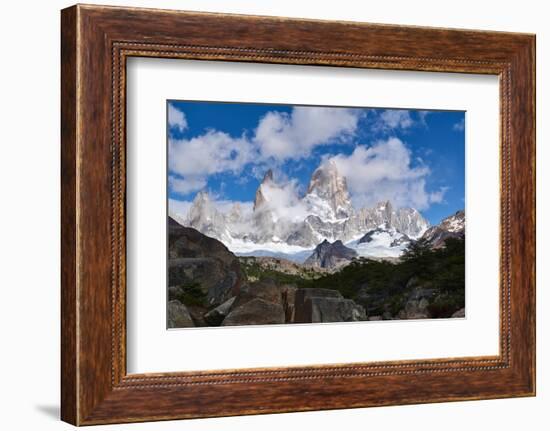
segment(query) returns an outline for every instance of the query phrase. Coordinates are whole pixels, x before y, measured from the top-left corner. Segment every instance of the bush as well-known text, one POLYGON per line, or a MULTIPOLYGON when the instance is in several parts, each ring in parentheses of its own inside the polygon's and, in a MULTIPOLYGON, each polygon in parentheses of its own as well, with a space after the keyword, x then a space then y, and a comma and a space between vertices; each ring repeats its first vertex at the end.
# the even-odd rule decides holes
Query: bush
POLYGON ((206 302, 207 295, 201 288, 200 283, 194 282, 179 286, 176 292, 171 295, 170 299, 176 299, 185 305, 205 306, 206 302))
POLYGON ((445 248, 434 250, 426 243, 422 241, 415 242, 408 248, 399 262, 377 261, 363 258, 357 259, 336 273, 327 274, 316 280, 303 280, 299 283, 300 287, 317 287, 338 290, 344 297, 355 300, 368 307, 373 315, 386 309, 395 316, 404 307, 408 297, 417 286, 434 290, 434 298, 429 312, 435 317, 448 317, 464 306, 465 268, 465 242, 460 239, 448 239, 445 248), (414 277, 416 283, 408 283, 414 277))

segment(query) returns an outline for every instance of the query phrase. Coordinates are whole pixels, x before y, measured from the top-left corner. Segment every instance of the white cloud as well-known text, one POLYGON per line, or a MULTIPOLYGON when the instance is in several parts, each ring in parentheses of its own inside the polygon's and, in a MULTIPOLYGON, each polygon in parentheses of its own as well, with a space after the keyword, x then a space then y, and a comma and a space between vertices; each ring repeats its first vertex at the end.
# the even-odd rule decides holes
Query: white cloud
MULTIPOLYGON (((245 218, 249 217, 253 211, 253 203, 249 202, 225 200, 218 200, 209 194, 210 202, 220 213, 227 214, 237 207, 240 209, 241 215, 245 218)), ((168 211, 170 216, 175 217, 180 220, 185 220, 186 217, 194 201, 189 200, 169 199, 168 202, 168 211)))
POLYGON ((336 162, 338 169, 346 178, 353 202, 356 207, 371 206, 380 201, 388 199, 398 207, 412 207, 422 210, 428 208, 429 204, 443 199, 444 191, 440 194, 430 194, 426 189, 426 177, 430 172, 428 168, 422 165, 415 167, 411 167, 411 154, 402 141, 396 137, 375 143, 372 147, 358 146, 350 156, 338 155, 330 158, 336 162))
POLYGON ((430 203, 440 203, 444 202, 444 197, 446 193, 449 189, 449 187, 441 187, 438 191, 432 192, 429 195, 429 199, 430 203))
POLYGON ((427 116, 431 113, 430 111, 422 110, 418 110, 417 113, 419 120, 420 124, 424 127, 428 127, 427 120, 426 121, 427 116))
POLYGON ((355 133, 360 114, 359 110, 340 108, 318 107, 294 107, 290 114, 273 111, 266 114, 260 121, 256 129, 254 140, 259 149, 261 155, 265 158, 272 158, 279 161, 307 157, 316 146, 327 144, 334 141, 343 142, 355 133))
POLYGON ((247 163, 257 160, 257 153, 250 141, 243 137, 239 138, 234 138, 223 132, 211 130, 205 134, 191 139, 170 139, 169 144, 169 170, 184 177, 201 177, 229 171, 237 175, 247 163))
POLYGON ((168 199, 168 212, 170 216, 175 218, 179 220, 183 220, 187 214, 192 204, 192 201, 182 201, 174 199, 168 199))
POLYGON ((206 178, 202 177, 187 177, 184 179, 178 178, 174 176, 168 176, 168 184, 171 191, 178 194, 183 195, 203 189, 206 186, 207 182, 206 178))
POLYGON ((184 113, 169 103, 168 106, 168 122, 170 127, 176 128, 181 132, 187 129, 188 126, 186 117, 184 113))
MULTIPOLYGON (((172 192, 184 195, 206 188, 209 175, 230 172, 238 176, 248 164, 246 175, 263 176, 266 164, 281 163, 289 159, 299 160, 310 155, 315 147, 335 142, 348 144, 356 132, 360 116, 362 111, 342 108, 296 107, 290 113, 270 112, 260 119, 252 139, 245 134, 240 137, 233 137, 221 131, 212 130, 190 139, 169 139, 169 185, 172 192)), ((370 206, 381 200, 389 199, 397 206, 411 206, 420 210, 425 209, 432 203, 443 202, 446 189, 430 192, 426 191, 426 180, 429 170, 421 161, 416 160, 416 166, 412 166, 410 152, 400 139, 393 137, 384 141, 380 141, 369 147, 361 145, 356 147, 352 154, 329 157, 335 161, 341 174, 346 177, 355 207, 370 206)), ((273 209, 280 215, 289 218, 301 218, 307 211, 299 198, 298 182, 294 181, 284 181, 285 186, 276 186, 266 189, 273 209)), ((386 131, 412 127, 413 123, 409 110, 385 110, 375 119, 376 125, 386 131)), ((188 126, 182 111, 174 110, 182 116, 172 116, 184 127, 188 126)))
POLYGON ((308 214, 308 209, 305 203, 300 199, 299 186, 296 180, 289 180, 282 183, 268 183, 262 185, 262 192, 266 199, 265 208, 271 210, 277 219, 284 219, 294 221, 303 221, 308 214))
POLYGON ((458 122, 454 124, 453 123, 452 129, 455 131, 464 131, 465 127, 465 122, 464 118, 458 122))
POLYGON ((414 122, 409 111, 407 110, 396 110, 388 109, 379 114, 372 126, 375 131, 389 131, 399 129, 407 129, 413 126, 414 122))
MULTIPOLYGON (((314 147, 336 141, 344 143, 356 130, 361 111, 341 108, 295 107, 290 114, 272 111, 260 119, 253 138, 249 138, 245 135, 235 138, 221 131, 211 130, 202 135, 189 139, 169 139, 169 171, 184 178, 174 182, 174 187, 182 191, 187 190, 191 191, 200 189, 199 184, 204 183, 209 175, 225 172, 239 174, 247 163, 263 166, 268 161, 283 162, 289 159, 298 159, 309 156, 314 147)), ((169 105, 169 121, 188 127, 183 113, 169 105)), ((250 174, 256 177, 259 171, 253 167, 250 174)))
POLYGON ((211 200, 212 203, 220 213, 226 214, 232 211, 236 206, 240 211, 244 218, 252 214, 253 210, 253 202, 238 201, 226 200, 222 199, 220 200, 211 200))

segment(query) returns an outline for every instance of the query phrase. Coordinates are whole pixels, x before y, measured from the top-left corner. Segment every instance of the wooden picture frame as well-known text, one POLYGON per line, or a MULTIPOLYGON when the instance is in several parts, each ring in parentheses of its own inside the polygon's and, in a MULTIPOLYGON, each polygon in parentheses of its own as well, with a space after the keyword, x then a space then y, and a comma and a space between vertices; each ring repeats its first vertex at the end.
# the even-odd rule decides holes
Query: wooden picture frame
POLYGON ((61 41, 62 233, 61 417, 65 422, 80 425, 299 411, 527 396, 535 395, 535 35, 386 25, 109 7, 76 5, 62 11, 61 41), (455 72, 499 75, 500 81, 501 212, 500 227, 500 355, 492 357, 474 357, 276 368, 130 375, 126 374, 125 271, 125 76, 126 59, 132 56, 350 67, 401 70, 455 72))

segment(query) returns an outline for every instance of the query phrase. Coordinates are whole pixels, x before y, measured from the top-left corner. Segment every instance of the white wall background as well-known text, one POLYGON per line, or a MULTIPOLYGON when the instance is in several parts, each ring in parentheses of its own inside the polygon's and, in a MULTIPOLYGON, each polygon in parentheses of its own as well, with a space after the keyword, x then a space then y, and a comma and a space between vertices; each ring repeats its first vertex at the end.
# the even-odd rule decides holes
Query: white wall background
MULTIPOLYGON (((4 2, 0 16, 2 59, 0 67, 0 263, 0 328, 2 352, 0 356, 0 428, 10 430, 29 429, 52 430, 71 428, 57 419, 59 407, 59 128, 59 10, 71 4, 66 0, 4 2)), ((550 298, 544 288, 549 282, 550 272, 543 266, 550 258, 550 228, 543 222, 550 217, 549 197, 543 184, 550 184, 550 173, 542 170, 550 161, 550 150, 543 144, 549 140, 550 94, 550 30, 545 2, 533 0, 484 2, 467 0, 457 2, 393 0, 389 2, 269 0, 258 1, 234 0, 148 0, 112 1, 103 0, 107 4, 358 21, 526 32, 537 33, 537 59, 538 221, 538 397, 532 398, 272 415, 99 427, 95 429, 172 430, 251 430, 306 429, 331 430, 340 428, 373 429, 442 430, 491 429, 508 430, 527 429, 546 430, 550 422, 550 354, 548 309, 550 298)))

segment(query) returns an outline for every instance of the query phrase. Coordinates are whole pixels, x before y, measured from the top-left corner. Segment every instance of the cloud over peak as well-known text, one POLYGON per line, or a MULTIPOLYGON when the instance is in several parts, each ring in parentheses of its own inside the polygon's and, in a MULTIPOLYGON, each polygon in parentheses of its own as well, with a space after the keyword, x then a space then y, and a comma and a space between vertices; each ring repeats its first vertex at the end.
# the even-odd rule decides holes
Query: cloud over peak
POLYGON ((337 155, 329 158, 335 162, 340 173, 346 177, 352 200, 356 207, 371 206, 382 200, 389 200, 398 207, 412 207, 422 210, 427 208, 430 203, 441 201, 445 192, 440 190, 437 194, 429 193, 426 189, 426 178, 430 171, 428 167, 424 165, 413 166, 411 162, 411 152, 400 139, 394 137, 386 140, 379 141, 370 147, 360 145, 349 155, 337 155))
MULTIPOLYGON (((224 132, 212 129, 201 135, 188 139, 169 139, 169 171, 179 177, 170 183, 171 190, 181 195, 202 189, 209 175, 225 172, 239 174, 248 163, 283 163, 287 160, 297 160, 308 157, 315 147, 335 142, 346 143, 356 130, 360 115, 360 110, 340 108, 310 107, 294 107, 290 113, 270 111, 260 119, 252 137, 245 136, 233 137, 224 132)), ((188 126, 184 113, 169 105, 168 119, 170 127, 175 127, 182 132, 188 126)))
POLYGON ((280 161, 307 157, 316 146, 327 144, 335 141, 343 142, 354 134, 357 128, 360 111, 346 108, 314 107, 294 107, 290 114, 276 111, 271 111, 261 118, 255 132, 254 141, 258 147, 260 153, 263 158, 273 158, 280 161))

